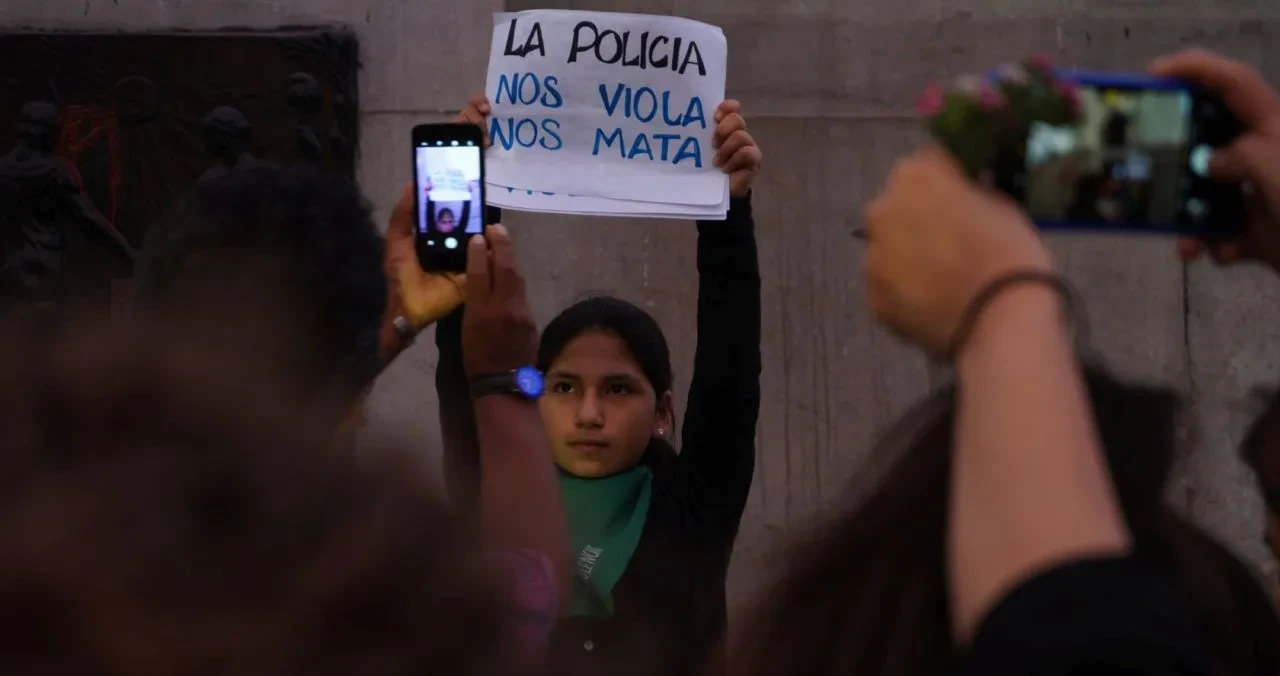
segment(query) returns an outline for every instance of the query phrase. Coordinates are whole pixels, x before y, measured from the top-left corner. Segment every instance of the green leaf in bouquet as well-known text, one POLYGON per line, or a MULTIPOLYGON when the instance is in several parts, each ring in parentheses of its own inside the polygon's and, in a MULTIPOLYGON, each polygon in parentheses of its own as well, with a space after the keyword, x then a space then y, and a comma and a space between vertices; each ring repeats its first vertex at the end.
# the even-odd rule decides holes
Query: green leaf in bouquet
POLYGON ((964 93, 952 90, 945 94, 942 110, 932 119, 931 128, 937 132, 948 134, 954 134, 963 133, 972 124, 974 115, 977 111, 976 105, 964 93))
POLYGON ((977 178, 984 171, 991 168, 993 162, 999 150, 995 137, 989 128, 985 129, 979 127, 974 129, 973 133, 958 138, 949 149, 964 168, 969 177, 977 178))
POLYGON ((929 130, 934 139, 953 154, 971 176, 976 176, 983 170, 989 167, 997 149, 997 140, 995 118, 980 109, 972 99, 962 92, 950 97, 944 110, 930 121, 929 130))

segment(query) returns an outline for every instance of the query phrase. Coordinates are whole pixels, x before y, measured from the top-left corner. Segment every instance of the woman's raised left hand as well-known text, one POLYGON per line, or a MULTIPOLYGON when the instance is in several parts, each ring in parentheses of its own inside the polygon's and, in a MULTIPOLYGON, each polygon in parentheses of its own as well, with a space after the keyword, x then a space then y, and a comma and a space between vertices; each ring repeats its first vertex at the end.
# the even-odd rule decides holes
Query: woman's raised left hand
POLYGON ((762 160, 762 154, 754 139, 748 131, 746 122, 740 111, 742 105, 736 100, 730 99, 721 103, 715 113, 716 127, 714 141, 717 152, 713 163, 730 177, 730 196, 739 198, 744 197, 750 192, 754 179, 760 168, 762 160))
MULTIPOLYGON (((413 220, 414 198, 412 185, 407 185, 391 216, 385 240, 384 263, 389 290, 387 322, 392 322, 398 316, 402 316, 409 321, 415 331, 419 331, 447 315, 461 305, 464 299, 464 275, 448 273, 434 273, 424 270, 419 263, 414 243, 413 220)), ((394 331, 384 328, 384 336, 396 336, 394 331)), ((383 351, 393 351, 392 346, 386 346, 383 351)))

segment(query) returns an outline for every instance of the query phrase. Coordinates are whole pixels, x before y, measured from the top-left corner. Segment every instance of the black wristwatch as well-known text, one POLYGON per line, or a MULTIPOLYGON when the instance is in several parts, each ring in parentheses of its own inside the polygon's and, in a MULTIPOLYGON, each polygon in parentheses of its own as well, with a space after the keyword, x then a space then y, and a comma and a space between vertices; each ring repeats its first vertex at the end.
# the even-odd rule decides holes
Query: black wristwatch
POLYGON ((473 380, 471 384, 472 398, 478 398, 489 395, 502 394, 510 394, 519 395, 529 399, 536 399, 544 393, 545 385, 543 375, 537 368, 530 366, 524 366, 502 374, 480 376, 473 380))

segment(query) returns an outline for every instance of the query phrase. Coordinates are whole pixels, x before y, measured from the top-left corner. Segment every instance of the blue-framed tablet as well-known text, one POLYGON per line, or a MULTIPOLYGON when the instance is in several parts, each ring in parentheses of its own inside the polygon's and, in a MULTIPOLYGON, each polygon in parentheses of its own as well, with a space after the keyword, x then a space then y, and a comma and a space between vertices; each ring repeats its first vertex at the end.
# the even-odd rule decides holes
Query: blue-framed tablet
POLYGON ((1032 123, 1023 155, 994 168, 996 183, 1024 206, 1038 227, 1045 230, 1081 230, 1183 235, 1207 238, 1227 238, 1239 230, 1244 220, 1244 196, 1240 186, 1214 180, 1208 173, 1213 151, 1230 144, 1243 129, 1221 100, 1184 81, 1139 74, 1060 69, 1054 74, 1076 87, 1081 108, 1080 122, 1069 127, 1032 123))

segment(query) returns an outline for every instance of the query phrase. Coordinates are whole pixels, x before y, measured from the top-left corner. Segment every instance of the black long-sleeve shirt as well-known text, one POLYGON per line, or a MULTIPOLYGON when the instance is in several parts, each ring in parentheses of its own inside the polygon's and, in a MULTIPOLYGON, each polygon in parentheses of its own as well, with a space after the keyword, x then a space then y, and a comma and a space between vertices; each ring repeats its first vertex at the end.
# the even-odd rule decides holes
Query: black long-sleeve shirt
POLYGON ((1002 598, 982 622, 969 651, 958 666, 956 676, 1011 674, 1024 674, 1034 676, 1104 675, 1177 676, 1206 676, 1212 672, 1203 644, 1189 613, 1163 578, 1133 558, 1098 558, 1067 563, 1031 577, 1002 598))
MULTIPOLYGON (((679 455, 663 441, 653 441, 641 460, 654 471, 653 495, 644 533, 628 566, 614 590, 615 615, 609 619, 578 617, 563 619, 552 636, 549 671, 560 676, 588 674, 681 676, 701 671, 718 648, 726 623, 725 581, 728 564, 753 477, 755 462, 755 434, 760 402, 761 334, 760 276, 750 199, 732 199, 727 220, 699 222, 697 259, 699 282, 697 317, 698 339, 679 455)), ((440 359, 436 377, 445 450, 446 478, 455 504, 470 513, 477 498, 479 455, 467 381, 462 367, 459 311, 436 326, 440 359)))

